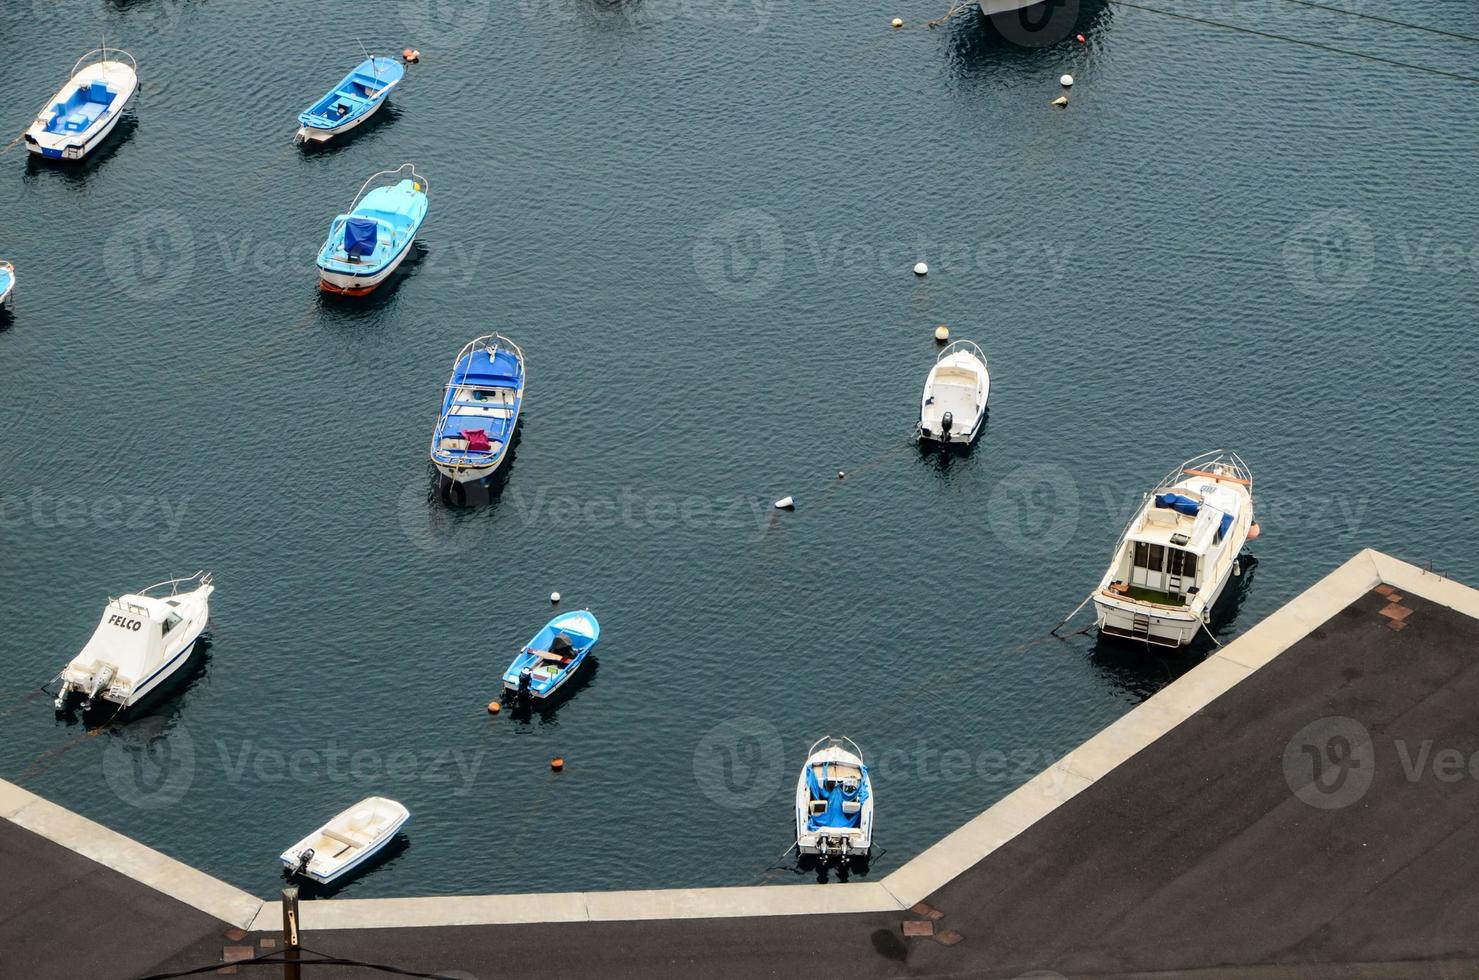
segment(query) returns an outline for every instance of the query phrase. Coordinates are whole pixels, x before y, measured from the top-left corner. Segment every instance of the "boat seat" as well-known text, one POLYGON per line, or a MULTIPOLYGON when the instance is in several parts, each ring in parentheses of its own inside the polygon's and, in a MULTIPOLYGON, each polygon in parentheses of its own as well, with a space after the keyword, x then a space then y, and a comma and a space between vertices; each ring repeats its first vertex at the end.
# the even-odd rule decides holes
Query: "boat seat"
POLYGON ((828 806, 828 801, 822 800, 811 800, 809 806, 809 814, 812 816, 819 816, 826 813, 828 806))
POLYGON ((367 842, 357 840, 337 832, 328 828, 324 828, 321 832, 323 836, 355 848, 361 848, 367 846, 367 842))
POLYGON ((849 815, 855 815, 859 813, 861 809, 861 802, 854 800, 851 800, 842 802, 842 813, 849 815))

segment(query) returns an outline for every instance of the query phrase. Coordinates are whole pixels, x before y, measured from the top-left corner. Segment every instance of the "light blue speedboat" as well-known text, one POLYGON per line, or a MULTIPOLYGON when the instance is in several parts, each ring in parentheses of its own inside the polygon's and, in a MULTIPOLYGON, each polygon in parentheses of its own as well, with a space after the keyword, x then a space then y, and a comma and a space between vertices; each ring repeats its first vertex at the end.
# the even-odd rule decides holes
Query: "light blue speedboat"
POLYGON ((521 698, 547 699, 576 673, 599 638, 600 628, 596 618, 587 610, 558 614, 519 652, 503 676, 504 688, 521 698))
POLYGON ((431 443, 430 458, 440 473, 457 483, 489 479, 507 456, 521 408, 525 379, 525 362, 521 349, 509 339, 496 333, 476 339, 464 347, 455 360, 453 370, 445 390, 443 405, 431 443))
POLYGON ((334 218, 317 260, 322 291, 343 295, 360 296, 369 293, 391 275, 409 253, 417 233, 428 212, 428 182, 414 170, 414 164, 407 163, 395 170, 377 173, 367 180, 347 212, 334 218), (371 188, 379 180, 382 185, 371 188))
POLYGON ((320 100, 298 116, 300 126, 294 138, 299 142, 323 143, 358 126, 376 113, 386 101, 390 93, 404 77, 406 67, 396 59, 387 57, 370 57, 359 64, 320 100))
POLYGON ((0 310, 8 311, 12 308, 13 292, 16 280, 14 266, 8 261, 0 260, 0 310))

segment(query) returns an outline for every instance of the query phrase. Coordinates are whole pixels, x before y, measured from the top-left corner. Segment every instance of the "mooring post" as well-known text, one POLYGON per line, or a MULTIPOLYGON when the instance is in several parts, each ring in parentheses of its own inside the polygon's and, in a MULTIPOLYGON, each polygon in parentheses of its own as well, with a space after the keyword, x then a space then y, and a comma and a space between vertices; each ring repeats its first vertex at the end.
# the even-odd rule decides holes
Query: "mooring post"
POLYGON ((299 949, 299 923, 298 888, 293 885, 282 890, 284 966, 284 980, 300 980, 299 949))

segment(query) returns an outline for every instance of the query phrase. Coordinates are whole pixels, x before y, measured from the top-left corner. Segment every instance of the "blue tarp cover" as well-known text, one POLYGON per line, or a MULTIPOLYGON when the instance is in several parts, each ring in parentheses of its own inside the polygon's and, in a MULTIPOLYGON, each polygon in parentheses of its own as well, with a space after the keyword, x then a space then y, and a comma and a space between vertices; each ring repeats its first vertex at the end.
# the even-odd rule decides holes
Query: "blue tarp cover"
POLYGON ((1159 508, 1172 509, 1189 516, 1197 516, 1201 505, 1191 498, 1175 493, 1162 493, 1155 496, 1155 505, 1159 508))
POLYGON ((378 226, 375 220, 352 218, 345 223, 345 245, 347 254, 352 257, 361 257, 373 254, 377 245, 378 226))
POLYGON ((1230 514, 1223 514, 1217 535, 1217 540, 1220 541, 1228 531, 1234 522, 1234 517, 1230 514))
POLYGON ((815 831, 825 828, 849 828, 861 826, 861 808, 857 814, 845 814, 842 809, 842 803, 849 801, 865 802, 867 798, 867 772, 865 767, 857 789, 848 792, 839 782, 834 782, 831 791, 825 790, 818 780, 813 766, 807 766, 808 788, 813 799, 826 799, 829 803, 824 814, 808 816, 808 831, 815 831))

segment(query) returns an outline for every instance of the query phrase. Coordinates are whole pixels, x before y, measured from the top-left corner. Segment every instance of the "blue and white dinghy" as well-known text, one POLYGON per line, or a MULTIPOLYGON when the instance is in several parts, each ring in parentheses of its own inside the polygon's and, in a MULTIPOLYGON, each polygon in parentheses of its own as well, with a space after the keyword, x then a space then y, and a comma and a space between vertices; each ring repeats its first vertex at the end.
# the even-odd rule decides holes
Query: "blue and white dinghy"
POLYGON ((299 115, 300 126, 295 135, 296 142, 323 143, 360 125, 374 115, 386 102, 391 91, 398 85, 405 75, 405 66, 396 59, 388 57, 367 57, 322 98, 299 115))
POLYGON ((363 185, 347 212, 335 217, 317 260, 321 289, 326 292, 351 296, 365 296, 387 279, 406 257, 428 212, 428 183, 414 168, 413 164, 407 163, 396 169, 373 174, 363 185))
POLYGON ((820 857, 824 861, 835 858, 845 865, 852 859, 866 860, 870 856, 874 809, 874 797, 871 779, 860 749, 850 738, 828 736, 815 743, 811 748, 798 780, 796 795, 796 845, 801 855, 820 857))
POLYGON ((91 639, 60 673, 61 687, 54 704, 58 712, 66 711, 72 695, 81 695, 83 712, 90 710, 98 698, 115 703, 119 710, 134 705, 176 673, 188 660, 209 619, 208 601, 214 590, 210 573, 199 572, 187 579, 173 579, 109 601, 91 639))
POLYGON ((280 860, 289 873, 321 883, 329 883, 361 867, 389 843, 409 818, 409 811, 402 803, 383 797, 369 797, 337 815, 282 854, 280 860))
POLYGON ((0 311, 10 311, 13 306, 13 295, 16 278, 14 266, 8 261, 0 260, 0 311))
POLYGON ((28 151, 45 159, 70 161, 81 160, 101 143, 117 125, 127 104, 138 90, 137 62, 129 52, 103 47, 85 53, 74 66, 68 81, 44 107, 23 135, 28 151))
POLYGON ((558 614, 519 652, 503 676, 504 688, 521 698, 547 699, 576 673, 599 638, 600 624, 589 610, 558 614))
POLYGON ((431 445, 431 460, 441 474, 458 483, 489 479, 506 457, 520 413, 525 382, 525 362, 521 349, 509 339, 497 333, 478 338, 465 346, 456 358, 431 445))

